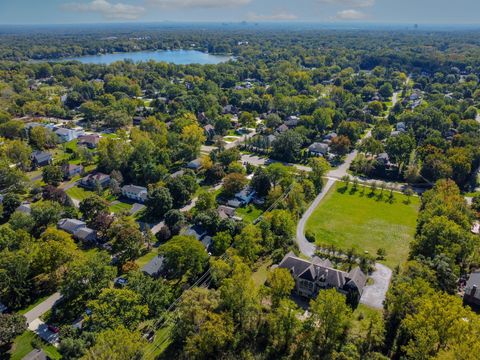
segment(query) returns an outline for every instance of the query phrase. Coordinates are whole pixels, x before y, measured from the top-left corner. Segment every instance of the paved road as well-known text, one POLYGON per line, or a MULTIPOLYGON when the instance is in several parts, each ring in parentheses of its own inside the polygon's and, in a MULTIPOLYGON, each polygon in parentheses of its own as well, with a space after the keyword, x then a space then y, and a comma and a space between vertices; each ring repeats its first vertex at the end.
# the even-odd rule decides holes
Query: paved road
POLYGON ((32 309, 23 315, 26 317, 28 323, 30 323, 35 320, 39 318, 43 315, 48 311, 52 309, 55 304, 62 298, 61 294, 57 292, 32 309))
POLYGON ((390 282, 392 275, 392 270, 385 266, 379 263, 375 263, 375 271, 369 277, 374 280, 374 284, 365 286, 361 298, 359 302, 373 308, 382 309, 383 305, 390 282))
POLYGON ((29 325, 28 329, 34 332, 40 337, 47 342, 55 346, 58 346, 59 342, 59 335, 58 333, 54 333, 48 329, 48 325, 39 319, 34 319, 29 325))

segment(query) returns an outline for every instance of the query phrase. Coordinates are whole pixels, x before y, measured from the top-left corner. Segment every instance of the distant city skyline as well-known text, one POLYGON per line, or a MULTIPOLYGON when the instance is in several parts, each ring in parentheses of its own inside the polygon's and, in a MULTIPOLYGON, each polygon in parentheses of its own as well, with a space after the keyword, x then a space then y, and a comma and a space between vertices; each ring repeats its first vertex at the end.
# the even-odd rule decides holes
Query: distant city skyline
POLYGON ((217 22, 236 22, 240 21, 261 22, 310 22, 333 23, 347 22, 442 24, 477 24, 480 5, 479 0, 405 0, 401 1, 393 0, 43 0, 0 0, 0 24, 72 24, 114 22, 155 22, 159 21, 186 22, 200 21, 217 22))

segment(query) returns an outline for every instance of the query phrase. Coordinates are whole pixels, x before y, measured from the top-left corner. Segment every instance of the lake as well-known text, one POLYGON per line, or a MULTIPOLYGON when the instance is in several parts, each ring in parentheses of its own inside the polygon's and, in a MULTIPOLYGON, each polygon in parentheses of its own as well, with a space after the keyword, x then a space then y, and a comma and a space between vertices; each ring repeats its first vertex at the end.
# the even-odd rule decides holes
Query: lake
POLYGON ((180 65, 193 64, 216 64, 229 61, 233 57, 224 55, 214 55, 194 50, 160 50, 156 51, 144 51, 134 52, 116 53, 96 55, 81 56, 61 59, 61 61, 70 61, 75 60, 87 64, 110 64, 117 61, 122 61, 126 59, 136 62, 146 62, 151 60, 159 62, 166 62, 180 65))

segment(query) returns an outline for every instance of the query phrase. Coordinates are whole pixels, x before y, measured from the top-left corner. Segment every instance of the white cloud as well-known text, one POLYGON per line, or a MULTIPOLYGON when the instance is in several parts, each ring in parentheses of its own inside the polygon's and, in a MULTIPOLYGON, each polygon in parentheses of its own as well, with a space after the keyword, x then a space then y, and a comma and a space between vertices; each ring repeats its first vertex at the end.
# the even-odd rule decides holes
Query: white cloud
POLYGON ((284 11, 277 11, 279 12, 275 12, 270 15, 264 15, 258 14, 253 12, 248 14, 248 19, 251 21, 285 21, 294 20, 298 19, 298 16, 294 14, 284 11))
POLYGON ((347 9, 349 10, 338 11, 336 15, 336 19, 343 20, 362 20, 368 17, 367 16, 366 14, 360 11, 353 9, 347 9))
POLYGON ((375 4, 375 0, 319 0, 320 2, 325 3, 345 6, 362 8, 366 7, 370 7, 374 5, 375 4))
POLYGON ((64 9, 69 11, 88 12, 96 12, 101 14, 104 18, 112 20, 133 20, 137 19, 143 15, 145 11, 145 8, 141 6, 137 6, 121 3, 111 3, 106 0, 94 0, 88 3, 70 3, 63 6, 64 9))
POLYGON ((148 5, 155 5, 159 6, 163 8, 210 8, 233 7, 246 5, 252 2, 252 0, 147 0, 148 5))

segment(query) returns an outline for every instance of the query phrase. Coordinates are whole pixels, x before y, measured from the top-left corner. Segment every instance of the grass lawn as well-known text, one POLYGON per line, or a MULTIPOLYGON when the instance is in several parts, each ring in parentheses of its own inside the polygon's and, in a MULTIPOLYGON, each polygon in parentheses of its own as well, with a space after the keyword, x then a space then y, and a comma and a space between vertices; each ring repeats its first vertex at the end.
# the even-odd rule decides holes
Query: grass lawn
POLYGON ((381 309, 377 309, 371 308, 363 304, 359 304, 357 308, 353 312, 351 317, 352 321, 352 326, 351 331, 352 335, 363 337, 367 335, 368 328, 370 321, 374 316, 378 316, 383 317, 383 312, 381 309))
POLYGON ((122 202, 118 202, 110 206, 109 209, 111 212, 115 213, 126 212, 124 211, 130 212, 131 209, 133 205, 122 202))
POLYGON ((272 261, 270 258, 266 258, 268 259, 263 260, 258 268, 253 272, 252 277, 253 280, 257 286, 263 285, 266 281, 270 270, 269 271, 271 264, 272 266, 272 261))
MULTIPOLYGON (((387 202, 389 192, 385 190, 383 199, 370 195, 370 189, 367 188, 363 196, 361 185, 357 192, 353 194, 348 190, 343 193, 344 185, 337 183, 326 196, 307 222, 306 230, 314 231, 318 244, 333 244, 340 248, 347 250, 353 247, 362 252, 367 251, 374 256, 379 248, 384 248, 387 254, 385 264, 392 268, 402 263, 407 259, 410 242, 414 236, 420 199, 416 197, 411 197, 411 204, 406 204, 407 197, 402 194, 395 193, 393 203, 387 202)), ((377 189, 376 194, 381 192, 377 189)))
POLYGON ((257 219, 263 212, 263 210, 259 208, 252 204, 249 205, 243 208, 238 208, 236 211, 236 215, 237 215, 243 219, 246 223, 253 223, 253 221, 257 219))
POLYGON ((158 253, 156 249, 154 249, 143 256, 137 259, 135 262, 139 267, 141 269, 155 257, 158 253))
POLYGON ((67 190, 66 193, 72 198, 80 201, 84 199, 94 195, 95 193, 92 191, 87 190, 83 188, 76 186, 67 190))
POLYGON ((168 324, 156 332, 154 341, 145 347, 144 358, 147 360, 151 360, 155 359, 163 353, 168 347, 171 343, 171 331, 173 327, 173 324, 168 324))
POLYGON ((223 139, 225 142, 230 143, 235 141, 241 138, 237 136, 236 137, 234 136, 225 136, 223 139))
POLYGON ((37 344, 41 344, 41 347, 44 351, 52 360, 61 359, 61 356, 56 348, 52 345, 46 343, 42 340, 35 334, 32 332, 27 330, 21 335, 16 338, 12 347, 10 360, 20 360, 33 350, 32 341, 36 341, 37 344))

